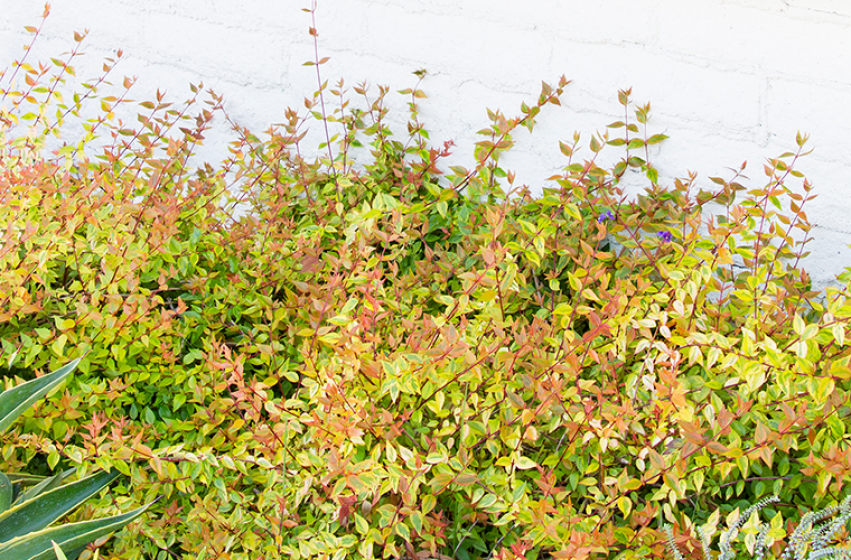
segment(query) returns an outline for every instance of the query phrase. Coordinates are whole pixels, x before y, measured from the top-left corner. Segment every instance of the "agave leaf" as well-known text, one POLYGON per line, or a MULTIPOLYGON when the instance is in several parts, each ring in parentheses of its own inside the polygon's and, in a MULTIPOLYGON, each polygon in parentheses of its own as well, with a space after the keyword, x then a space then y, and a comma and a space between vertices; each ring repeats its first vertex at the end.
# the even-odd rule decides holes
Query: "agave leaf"
POLYGON ((13 484, 20 484, 26 486, 28 486, 39 483, 44 480, 51 477, 47 477, 39 475, 33 475, 26 473, 5 473, 13 484))
POLYGON ((13 490, 13 486, 6 474, 0 473, 0 514, 8 510, 12 502, 13 490))
MULTIPOLYGON (((86 549, 86 545, 83 545, 74 550, 69 551, 64 553, 66 556, 67 560, 76 560, 82 552, 86 549)), ((94 560, 98 559, 97 550, 93 558, 94 560)), ((61 560, 60 558, 56 560, 61 560)))
POLYGON ((64 550, 74 550, 101 537, 118 530, 144 512, 152 504, 148 504, 132 511, 111 517, 61 525, 33 533, 17 537, 9 541, 0 544, 0 557, 4 560, 55 560, 56 556, 52 545, 53 541, 64 550))
POLYGON ((70 468, 51 477, 47 477, 36 484, 31 486, 20 494, 14 501, 16 505, 29 500, 40 494, 48 491, 59 486, 63 480, 72 475, 76 470, 76 468, 70 468))
POLYGON ((70 373, 75 369, 83 357, 81 356, 57 370, 41 377, 34 379, 0 393, 0 433, 4 432, 18 417, 36 401, 42 397, 65 380, 70 373))
POLYGON ((8 478, 9 478, 13 488, 13 503, 18 501, 21 493, 27 487, 37 484, 50 477, 31 475, 23 473, 5 473, 8 478))
POLYGON ((42 530, 78 506, 118 476, 118 471, 107 472, 103 471, 72 483, 60 486, 37 496, 25 502, 20 503, 0 514, 0 542, 5 543, 18 536, 34 533, 42 530))
POLYGON ((68 560, 68 559, 61 549, 56 543, 55 541, 52 541, 51 544, 57 559, 58 560, 68 560))

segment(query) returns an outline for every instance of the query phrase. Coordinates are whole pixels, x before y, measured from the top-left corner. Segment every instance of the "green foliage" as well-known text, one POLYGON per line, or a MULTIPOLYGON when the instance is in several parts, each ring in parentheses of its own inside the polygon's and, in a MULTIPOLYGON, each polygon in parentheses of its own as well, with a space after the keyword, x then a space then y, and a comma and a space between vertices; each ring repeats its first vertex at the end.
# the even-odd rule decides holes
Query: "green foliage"
MULTIPOLYGON (((61 482, 76 470, 72 470, 44 480, 23 491, 20 483, 13 485, 9 476, 0 473, 0 554, 4 560, 46 560, 56 557, 55 549, 60 545, 73 552, 69 553, 72 559, 76 558, 87 544, 119 529, 138 516, 147 508, 143 507, 125 514, 84 522, 71 523, 49 528, 52 524, 109 484, 118 474, 114 472, 103 472, 66 484, 61 482)), ((79 358, 52 373, 32 380, 0 393, 0 432, 4 431, 27 409, 36 401, 65 381, 79 362, 79 358)))
MULTIPOLYGON (((301 113, 292 109, 261 138, 235 124, 229 158, 216 167, 187 165, 215 117, 229 118, 215 93, 196 111, 203 87, 182 107, 158 98, 139 103, 138 125, 119 120, 127 92, 97 98, 104 79, 88 83, 76 94, 60 92, 74 55, 49 67, 19 63, 0 86, 0 230, 0 342, 10 379, 80 358, 71 392, 55 395, 26 416, 24 428, 35 437, 10 437, 0 451, 8 466, 81 467, 88 462, 129 475, 131 484, 114 488, 117 504, 137 506, 163 494, 151 517, 101 553, 107 558, 512 558, 665 557, 664 523, 686 529, 713 507, 728 512, 776 493, 789 513, 837 498, 849 476, 849 271, 837 287, 816 294, 799 264, 810 226, 803 208, 815 196, 797 168, 805 143, 767 163, 765 186, 749 189, 740 184, 740 171, 702 190, 695 176, 662 181, 650 158, 665 137, 649 130, 649 105, 633 107, 628 89, 618 95, 625 117, 583 143, 580 134, 560 144, 566 166, 535 199, 500 162, 519 134, 559 101, 568 81, 542 85, 540 96, 513 118, 491 110, 469 167, 442 168, 452 143, 434 147, 419 116, 420 83, 401 93, 409 98, 407 135, 394 136, 384 102, 389 91, 322 82, 301 113), (82 140, 68 144, 61 132, 89 102, 100 102, 101 116, 82 122, 82 140), (317 159, 307 158, 302 139, 311 121, 326 133, 317 159), (647 177, 646 193, 629 200, 620 184, 628 173, 647 177), (43 147, 61 144, 49 158, 43 147)), ((85 514, 101 513, 112 504, 94 501, 85 514)))

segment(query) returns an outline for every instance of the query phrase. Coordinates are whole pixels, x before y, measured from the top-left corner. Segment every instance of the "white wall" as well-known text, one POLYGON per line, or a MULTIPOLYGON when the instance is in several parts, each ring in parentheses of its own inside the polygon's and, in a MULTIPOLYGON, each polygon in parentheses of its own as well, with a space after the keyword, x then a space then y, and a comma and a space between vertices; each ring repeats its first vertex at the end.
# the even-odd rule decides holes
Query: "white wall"
MULTIPOLYGON (((800 165, 820 193, 807 212, 816 225, 808 266, 817 287, 822 287, 851 262, 851 44, 851 1, 839 0, 320 0, 316 14, 321 56, 331 56, 322 76, 332 82, 343 76, 350 87, 362 81, 401 89, 415 84, 414 69, 427 68, 421 115, 436 142, 452 139, 457 145, 455 162, 469 165, 477 130, 487 125, 485 107, 518 115, 520 102, 535 100, 542 79, 554 84, 562 73, 571 79, 561 108, 548 106, 534 135, 518 134, 516 151, 504 161, 535 191, 564 164, 556 140, 570 138, 575 129, 587 136, 622 115, 616 90, 632 86, 635 101, 653 103, 651 129, 671 136, 654 157, 664 179, 697 171, 702 185, 747 160, 752 187, 762 184, 764 159, 795 148, 795 131, 809 132, 814 153, 800 165)), ((139 76, 135 99, 150 99, 157 87, 167 90, 170 100, 181 101, 189 96, 188 84, 201 82, 226 96, 226 106, 234 118, 258 132, 281 119, 286 106, 296 107, 317 88, 314 70, 301 64, 313 56, 307 0, 54 0, 38 49, 43 59, 71 49, 73 31, 88 28, 86 64, 78 64, 78 76, 96 76, 103 57, 122 47, 125 55, 118 74, 139 76)), ((43 7, 36 1, 0 0, 0 68, 19 55, 28 37, 22 26, 37 24, 43 7)), ((229 134, 224 126, 208 142, 207 158, 222 156, 229 134)), ((393 94, 393 105, 403 110, 406 99, 393 94)))

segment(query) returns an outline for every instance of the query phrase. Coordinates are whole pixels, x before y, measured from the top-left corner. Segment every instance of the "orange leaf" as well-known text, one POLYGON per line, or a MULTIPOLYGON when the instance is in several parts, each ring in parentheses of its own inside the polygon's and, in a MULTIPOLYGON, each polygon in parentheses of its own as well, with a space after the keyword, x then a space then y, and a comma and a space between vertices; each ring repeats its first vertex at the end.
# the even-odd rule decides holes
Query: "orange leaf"
POLYGON ((729 449, 721 443, 715 441, 707 442, 706 449, 714 453, 721 454, 726 453, 729 449))

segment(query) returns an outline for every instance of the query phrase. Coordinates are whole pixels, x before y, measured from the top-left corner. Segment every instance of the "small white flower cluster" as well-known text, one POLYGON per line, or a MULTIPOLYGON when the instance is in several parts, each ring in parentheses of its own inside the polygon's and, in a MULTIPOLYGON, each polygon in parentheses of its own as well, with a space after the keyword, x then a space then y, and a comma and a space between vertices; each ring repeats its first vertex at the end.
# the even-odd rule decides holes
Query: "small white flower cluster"
MULTIPOLYGON (((788 547, 783 551, 782 560, 851 560, 851 548, 830 545, 841 530, 851 518, 851 494, 840 503, 817 512, 811 512, 803 516, 798 526, 790 538, 788 547), (814 524, 834 518, 818 527, 814 524)), ((734 560, 734 553, 729 543, 753 512, 778 501, 778 496, 772 496, 761 501, 747 509, 728 530, 721 534, 720 545, 720 554, 716 560, 734 560)), ((758 560, 764 560, 766 548, 765 543, 769 526, 763 523, 759 529, 753 556, 758 560)), ((667 545, 675 560, 685 560, 681 552, 677 549, 671 526, 665 526, 668 537, 667 545)), ((698 527, 698 533, 702 545, 704 560, 712 560, 709 545, 709 539, 702 529, 698 527)))

